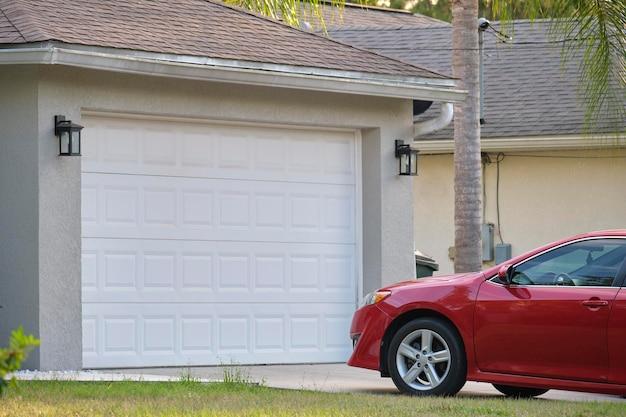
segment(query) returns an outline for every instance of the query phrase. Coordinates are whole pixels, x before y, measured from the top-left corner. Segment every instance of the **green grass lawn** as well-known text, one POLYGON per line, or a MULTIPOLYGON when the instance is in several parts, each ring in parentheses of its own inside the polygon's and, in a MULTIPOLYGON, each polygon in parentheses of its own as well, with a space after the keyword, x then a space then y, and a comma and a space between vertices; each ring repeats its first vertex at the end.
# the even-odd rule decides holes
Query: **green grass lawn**
POLYGON ((388 417, 489 416, 586 417, 591 416, 614 417, 626 417, 626 406, 619 403, 568 402, 544 400, 508 400, 500 397, 486 398, 477 397, 439 398, 414 398, 398 395, 384 395, 316 392, 272 389, 267 387, 237 383, 218 383, 204 384, 191 381, 163 383, 159 382, 100 382, 22 381, 0 399, 0 417, 13 417, 59 416, 66 417, 91 416, 218 416, 222 417, 237 416, 353 416, 358 417, 383 416, 388 417))

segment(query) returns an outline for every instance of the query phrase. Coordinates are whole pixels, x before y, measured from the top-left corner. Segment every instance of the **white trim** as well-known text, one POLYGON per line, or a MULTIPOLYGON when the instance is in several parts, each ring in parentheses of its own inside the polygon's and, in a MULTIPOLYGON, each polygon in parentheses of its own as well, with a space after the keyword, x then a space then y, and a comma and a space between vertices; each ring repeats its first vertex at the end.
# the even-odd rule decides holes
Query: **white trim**
POLYGON ((435 101, 461 102, 467 93, 456 88, 456 83, 453 79, 386 75, 361 72, 298 66, 191 56, 73 45, 56 42, 48 42, 40 45, 0 48, 0 64, 53 64, 126 73, 253 85, 342 93, 435 101))
POLYGON ((362 163, 362 135, 361 130, 356 130, 355 133, 356 142, 355 159, 356 176, 355 180, 356 188, 356 211, 355 216, 356 246, 355 250, 356 254, 355 258, 356 260, 357 276, 356 291, 355 310, 358 308, 360 301, 363 296, 364 283, 363 246, 363 186, 362 163))
MULTIPOLYGON (((481 140, 481 150, 494 152, 499 151, 526 151, 541 150, 564 149, 591 149, 621 147, 626 146, 626 137, 620 136, 616 134, 598 134, 596 135, 565 135, 497 138, 485 138, 481 140)), ((423 154, 437 154, 452 153, 454 150, 454 139, 444 139, 442 140, 418 140, 413 142, 413 147, 418 150, 423 154)))
POLYGON ((354 132, 355 128, 337 127, 315 124, 307 125, 302 123, 294 124, 269 122, 261 120, 241 119, 217 119, 202 117, 184 116, 154 113, 125 112, 111 111, 102 109, 86 108, 81 108, 81 117, 87 116, 92 117, 123 119, 134 120, 151 120, 165 122, 194 123, 197 124, 215 124, 237 126, 255 126, 273 128, 287 128, 297 130, 306 130, 344 132, 354 132))

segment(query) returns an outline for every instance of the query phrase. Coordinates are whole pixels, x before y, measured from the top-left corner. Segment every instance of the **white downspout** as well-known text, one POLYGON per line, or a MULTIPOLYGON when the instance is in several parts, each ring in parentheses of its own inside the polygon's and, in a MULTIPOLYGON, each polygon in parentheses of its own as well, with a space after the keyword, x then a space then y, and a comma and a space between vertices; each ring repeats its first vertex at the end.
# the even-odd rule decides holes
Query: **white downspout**
POLYGON ((453 104, 448 102, 441 102, 441 108, 440 115, 435 118, 422 121, 415 121, 418 116, 414 116, 414 136, 414 140, 418 140, 420 136, 422 136, 444 128, 449 125, 452 120, 454 112, 453 109, 453 104))

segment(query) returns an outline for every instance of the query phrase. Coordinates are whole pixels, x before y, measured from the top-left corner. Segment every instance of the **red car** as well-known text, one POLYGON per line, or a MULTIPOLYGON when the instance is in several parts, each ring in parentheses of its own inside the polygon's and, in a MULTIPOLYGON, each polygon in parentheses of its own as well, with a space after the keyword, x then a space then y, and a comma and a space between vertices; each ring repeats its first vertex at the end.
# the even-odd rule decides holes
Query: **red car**
POLYGON ((626 230, 612 230, 584 234, 547 245, 482 272, 435 277, 403 282, 379 290, 366 296, 362 306, 354 315, 351 330, 354 349, 348 365, 380 371, 382 377, 391 377, 400 391, 415 395, 455 395, 467 380, 489 382, 507 396, 528 397, 540 395, 551 389, 582 391, 621 395, 626 395, 626 230))

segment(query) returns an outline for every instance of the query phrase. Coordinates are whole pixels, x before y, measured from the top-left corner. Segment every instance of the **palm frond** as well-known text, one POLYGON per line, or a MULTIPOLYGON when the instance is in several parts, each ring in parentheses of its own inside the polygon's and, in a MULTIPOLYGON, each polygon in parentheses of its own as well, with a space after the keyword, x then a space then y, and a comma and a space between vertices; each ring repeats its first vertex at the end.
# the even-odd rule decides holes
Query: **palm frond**
POLYGON ((257 13, 282 21, 288 25, 295 27, 300 27, 303 22, 301 18, 303 13, 314 17, 322 30, 326 33, 326 18, 324 13, 324 7, 330 6, 332 10, 341 13, 345 4, 345 0, 224 0, 225 3, 234 5, 251 10, 257 13))
MULTIPOLYGON (((590 133, 598 129, 613 128, 619 135, 624 128, 623 122, 626 118, 626 0, 529 0, 523 3, 527 13, 531 20, 540 15, 566 16, 568 17, 552 20, 551 34, 553 38, 564 40, 562 54, 565 61, 580 59, 580 95, 585 107, 585 130, 590 133)), ((511 0, 493 0, 493 8, 498 17, 507 22, 511 22, 511 0)))

